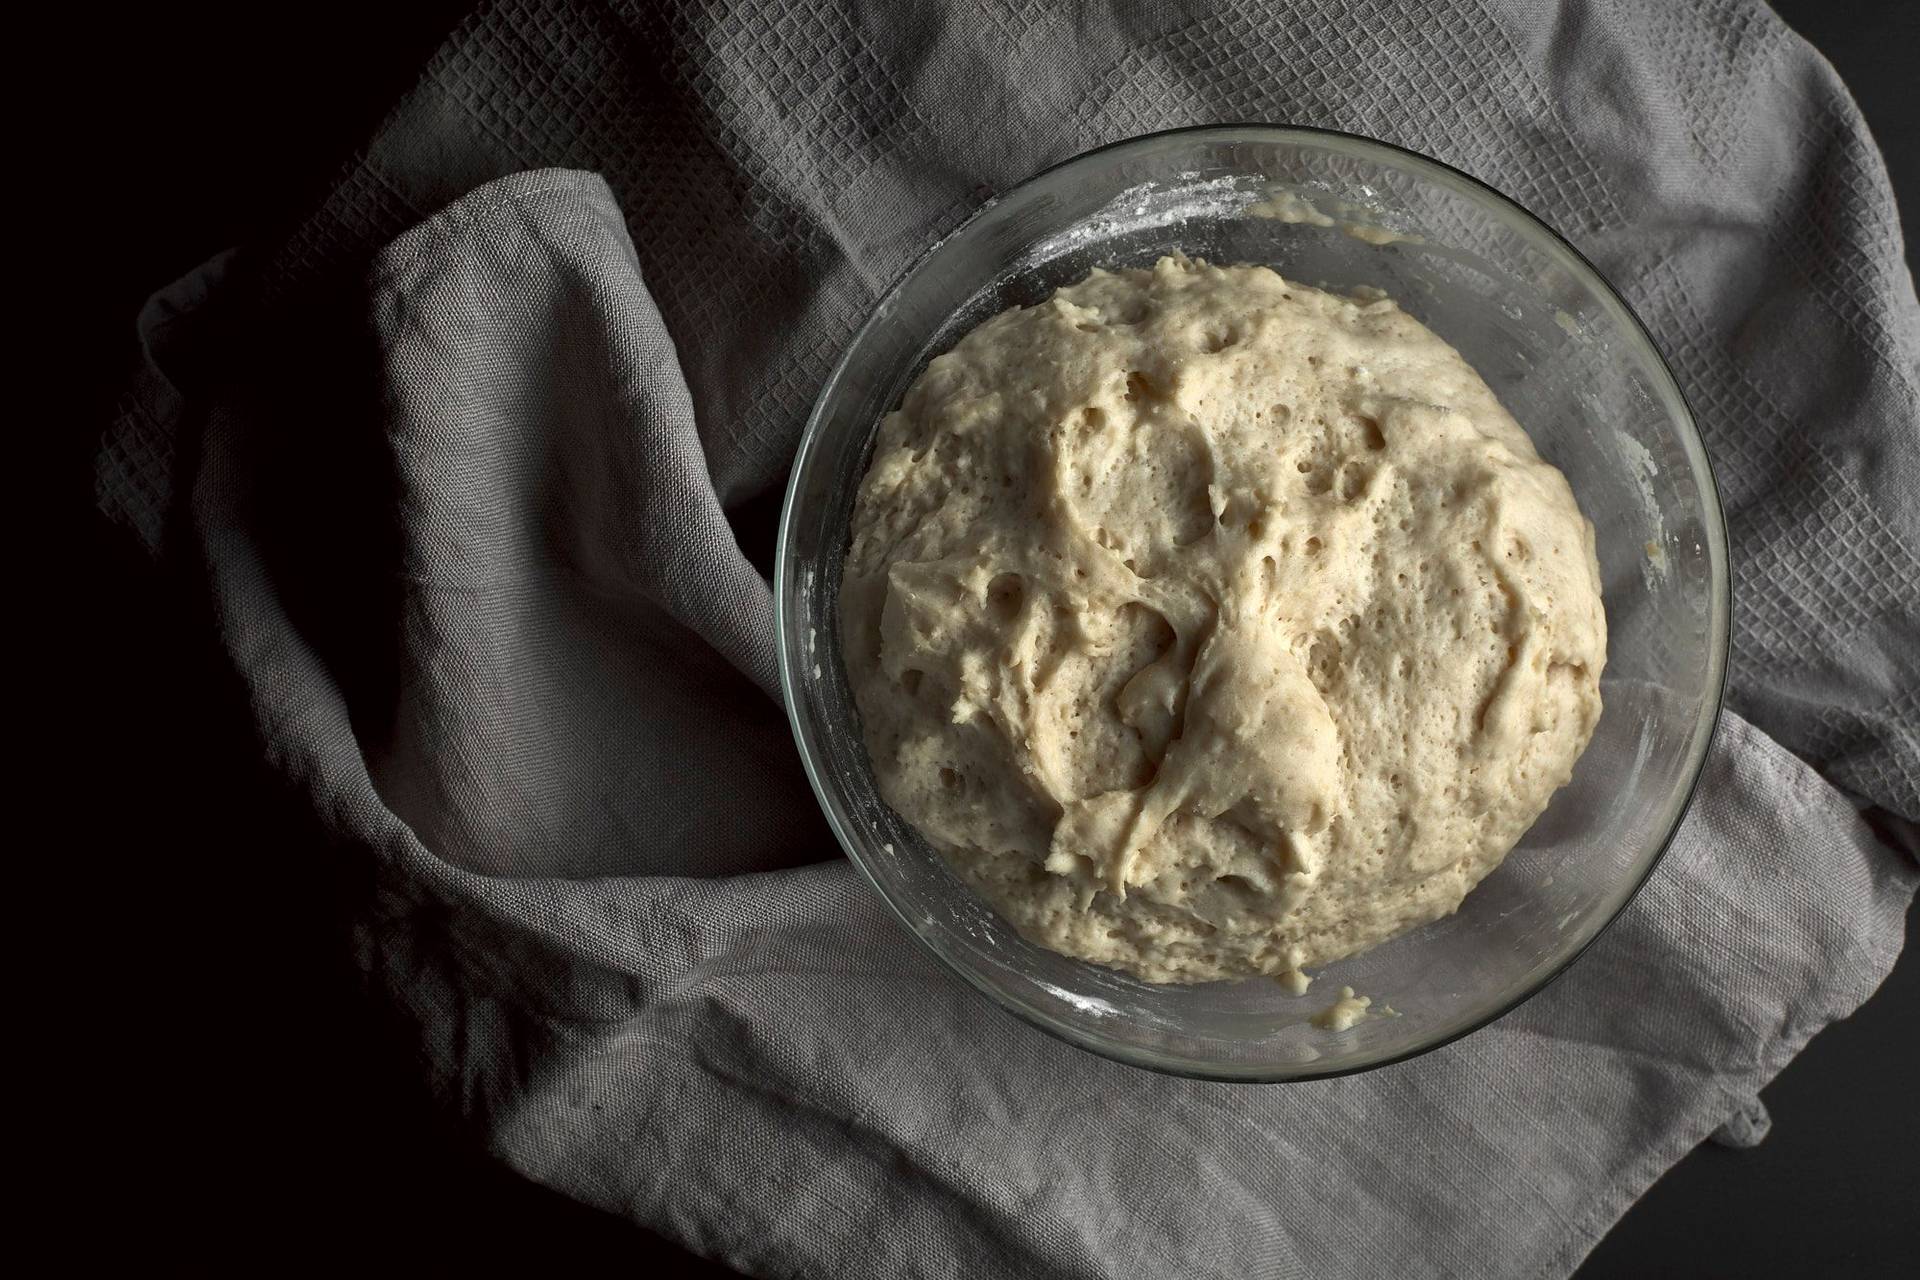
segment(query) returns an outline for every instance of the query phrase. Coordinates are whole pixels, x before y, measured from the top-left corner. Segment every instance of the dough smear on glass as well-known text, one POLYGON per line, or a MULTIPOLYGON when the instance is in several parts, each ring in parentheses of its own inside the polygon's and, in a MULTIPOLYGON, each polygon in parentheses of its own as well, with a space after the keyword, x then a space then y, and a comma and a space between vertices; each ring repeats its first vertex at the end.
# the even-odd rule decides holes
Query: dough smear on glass
POLYGON ((1346 298, 1289 282, 1265 267, 1218 267, 1174 256, 1148 270, 1098 271, 1038 306, 998 314, 933 361, 884 423, 856 507, 841 599, 846 661, 881 795, 1028 939, 1063 953, 1171 983, 1297 972, 1353 954, 1450 911, 1505 856, 1568 778, 1598 719, 1606 635, 1592 531, 1566 482, 1453 348, 1382 296, 1346 298))

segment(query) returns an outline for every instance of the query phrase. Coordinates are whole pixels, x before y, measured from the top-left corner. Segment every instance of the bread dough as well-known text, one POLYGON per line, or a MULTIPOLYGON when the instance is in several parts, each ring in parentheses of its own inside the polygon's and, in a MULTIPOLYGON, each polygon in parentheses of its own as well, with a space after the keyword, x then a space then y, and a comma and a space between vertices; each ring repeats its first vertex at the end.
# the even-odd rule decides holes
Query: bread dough
POLYGON ((1337 999, 1310 1019, 1312 1024, 1321 1029, 1337 1032, 1347 1030, 1364 1020, 1368 1015, 1372 1002, 1370 997, 1356 994, 1352 987, 1345 986, 1340 989, 1337 999))
POLYGON ((857 502, 841 597, 844 655, 881 795, 1026 937, 1054 950, 1168 983, 1284 973, 1342 958, 1448 912, 1506 855, 1568 777, 1599 716, 1605 629, 1592 531, 1565 482, 1457 352, 1375 290, 1351 299, 1291 283, 1265 267, 1219 267, 1172 256, 1150 270, 1096 271, 1043 304, 994 316, 935 359, 883 423, 857 502))

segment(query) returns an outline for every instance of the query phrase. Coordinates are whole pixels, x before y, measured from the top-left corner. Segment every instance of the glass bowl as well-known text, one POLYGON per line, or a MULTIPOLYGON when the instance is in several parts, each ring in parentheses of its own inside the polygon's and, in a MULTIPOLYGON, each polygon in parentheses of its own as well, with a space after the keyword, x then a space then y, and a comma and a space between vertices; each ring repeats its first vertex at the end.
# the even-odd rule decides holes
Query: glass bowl
POLYGON ((1293 127, 1229 126, 1170 131, 1121 142, 1059 164, 988 204, 925 257, 881 301, 824 386, 800 444, 781 521, 776 569, 778 644, 785 697, 803 762, 843 847, 921 944, 993 1000, 1063 1040, 1135 1065, 1214 1080, 1277 1081, 1345 1074, 1397 1061, 1448 1042, 1511 1010, 1562 972, 1626 905, 1674 836, 1704 761, 1721 703, 1730 604, 1724 526, 1711 470, 1684 399, 1642 325, 1593 267, 1552 230, 1500 193, 1439 162, 1363 137, 1293 127), (839 651, 838 595, 852 509, 878 424, 928 362, 984 319, 1014 304, 1035 304, 1096 266, 1147 266, 1174 249, 1218 263, 1267 263, 1289 279, 1336 290, 1378 287, 1463 353, 1568 479, 1596 531, 1610 637, 1602 719, 1572 778, 1514 852, 1450 915, 1321 971, 1305 996, 1268 979, 1168 987, 1050 952, 1018 936, 878 794, 839 651), (1399 1012, 1329 1032, 1309 1021, 1346 985, 1399 1012))

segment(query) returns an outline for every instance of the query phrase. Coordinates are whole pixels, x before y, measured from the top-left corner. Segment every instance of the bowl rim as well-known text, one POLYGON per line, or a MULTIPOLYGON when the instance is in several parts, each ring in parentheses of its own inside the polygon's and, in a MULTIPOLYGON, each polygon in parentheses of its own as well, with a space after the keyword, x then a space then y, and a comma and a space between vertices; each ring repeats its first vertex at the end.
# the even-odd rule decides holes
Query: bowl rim
POLYGON ((918 946, 998 1008, 1058 1040, 1112 1061, 1177 1077, 1217 1083, 1280 1084, 1340 1078, 1402 1063, 1450 1045, 1496 1022, 1553 985, 1625 914, 1669 851, 1696 797, 1724 710, 1731 644, 1732 584, 1727 525, 1717 477, 1690 402, 1653 334, 1603 272, 1559 231, 1516 199, 1464 170, 1415 150, 1361 134, 1316 126, 1228 122, 1177 127, 1118 139, 1054 162, 985 201, 952 229, 924 249, 879 296, 866 319, 851 335, 815 397, 792 461, 777 530, 773 581, 775 638, 781 693, 802 765, 819 805, 844 853, 918 946), (787 621, 790 534, 804 465, 816 445, 826 406, 871 330, 891 316, 894 300, 935 256, 1001 204, 1060 174, 1185 135, 1267 142, 1311 140, 1375 155, 1515 214, 1589 284, 1603 308, 1637 338, 1652 358, 1655 386, 1677 408, 1681 439, 1703 503, 1702 522, 1709 565, 1707 697, 1688 746, 1686 787, 1670 823, 1634 881, 1592 933, 1530 986, 1483 1014, 1432 1039, 1361 1063, 1323 1068, 1164 1060, 1064 1024, 993 986, 933 944, 868 868, 834 804, 801 718, 798 642, 787 621))

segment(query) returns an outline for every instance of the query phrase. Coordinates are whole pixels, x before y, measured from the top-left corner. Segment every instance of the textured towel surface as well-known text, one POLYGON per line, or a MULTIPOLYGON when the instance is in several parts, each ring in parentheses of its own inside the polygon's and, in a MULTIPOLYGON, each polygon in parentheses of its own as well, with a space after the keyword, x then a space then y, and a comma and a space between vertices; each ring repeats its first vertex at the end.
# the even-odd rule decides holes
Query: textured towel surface
POLYGON ((1752 1143, 1766 1130, 1756 1091, 1810 1035, 1866 998, 1897 955, 1916 870, 1857 811, 1908 852, 1920 802, 1920 412, 1916 304, 1880 159, 1834 74, 1758 3, 1476 1, 1102 6, 523 3, 487 5, 454 33, 320 208, 282 242, 227 254, 154 299, 141 317, 142 357, 98 459, 102 509, 199 589, 273 760, 366 875, 357 946, 374 986, 412 1019, 436 1087, 523 1173, 759 1274, 1562 1274, 1670 1163, 1709 1133, 1752 1143), (1492 1027, 1423 1059, 1348 1080, 1266 1089, 1179 1082, 1099 1061, 1016 1024, 925 960, 835 850, 801 777, 775 691, 767 564, 775 492, 813 393, 878 292, 985 197, 1083 148, 1160 126, 1262 119, 1362 131, 1433 154, 1505 189, 1573 238, 1645 317, 1697 409, 1728 505, 1736 570, 1732 707, 1677 845, 1623 919, 1560 983, 1492 1027))

